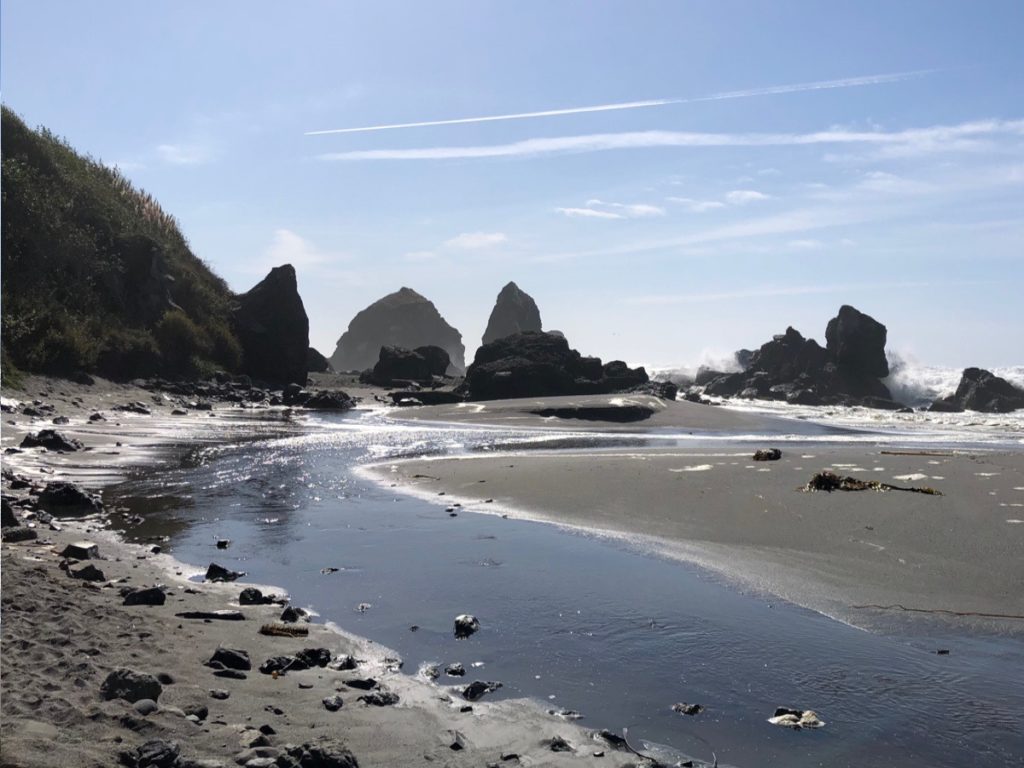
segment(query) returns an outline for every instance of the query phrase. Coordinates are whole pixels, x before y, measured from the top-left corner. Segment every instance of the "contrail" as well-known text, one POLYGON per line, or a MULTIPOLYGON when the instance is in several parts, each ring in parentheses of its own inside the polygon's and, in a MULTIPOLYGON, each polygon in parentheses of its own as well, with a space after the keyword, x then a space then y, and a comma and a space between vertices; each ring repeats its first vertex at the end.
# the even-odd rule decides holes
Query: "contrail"
POLYGON ((919 70, 914 71, 793 84, 718 93, 694 98, 667 98, 509 114, 357 127, 321 130, 305 132, 306 136, 368 132, 423 127, 491 122, 643 108, 741 98, 890 83, 923 76, 932 73, 937 70, 919 70))

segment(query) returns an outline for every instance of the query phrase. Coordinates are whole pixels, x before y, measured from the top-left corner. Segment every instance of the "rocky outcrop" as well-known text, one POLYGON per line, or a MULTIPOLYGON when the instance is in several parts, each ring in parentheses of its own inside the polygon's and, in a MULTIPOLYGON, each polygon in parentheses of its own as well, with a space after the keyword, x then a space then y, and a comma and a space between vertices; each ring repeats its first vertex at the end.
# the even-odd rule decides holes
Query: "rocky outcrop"
POLYGON ((539 310, 533 299, 513 282, 509 282, 498 294, 495 305, 490 315, 482 341, 485 345, 493 341, 522 332, 543 330, 539 310))
POLYGON ((308 336, 309 322, 297 286, 296 273, 291 265, 287 264, 271 270, 267 277, 248 292, 239 296, 234 316, 235 329, 243 350, 242 370, 254 379, 266 382, 286 384, 294 382, 305 383, 307 375, 308 336))
POLYGON ((418 384, 429 385, 444 377, 445 373, 450 367, 450 358, 444 349, 434 346, 425 346, 412 350, 391 346, 381 347, 378 360, 371 371, 363 373, 360 378, 362 382, 384 386, 403 386, 413 382, 418 384))
POLYGON ((885 353, 886 327, 852 307, 844 305, 828 324, 826 332, 827 347, 823 348, 813 339, 807 339, 791 326, 751 354, 743 372, 717 375, 709 371, 699 371, 697 383, 705 385, 704 394, 727 397, 736 396, 752 399, 770 399, 805 405, 841 404, 890 409, 900 408, 880 379, 889 374, 885 353))
POLYGON ((994 413, 1004 413, 1024 408, 1024 390, 984 369, 972 367, 964 370, 956 392, 949 396, 937 399, 927 410, 942 412, 960 412, 966 410, 994 413))
POLYGON ((307 370, 310 374, 314 372, 319 373, 329 372, 332 370, 327 358, 314 348, 309 347, 307 351, 307 370))
POLYGON ((585 357, 571 348, 563 336, 540 332, 526 332, 496 340, 478 349, 473 364, 467 369, 463 390, 471 400, 489 400, 496 399, 606 393, 628 389, 647 382, 648 378, 644 368, 630 369, 619 360, 604 365, 597 357, 585 357))
POLYGON ((339 340, 335 351, 329 360, 336 371, 361 370, 373 367, 378 361, 381 347, 398 347, 409 349, 430 345, 442 348, 449 354, 451 363, 450 373, 461 373, 465 367, 465 350, 460 333, 446 322, 432 303, 414 290, 404 287, 398 291, 382 298, 357 314, 339 340))

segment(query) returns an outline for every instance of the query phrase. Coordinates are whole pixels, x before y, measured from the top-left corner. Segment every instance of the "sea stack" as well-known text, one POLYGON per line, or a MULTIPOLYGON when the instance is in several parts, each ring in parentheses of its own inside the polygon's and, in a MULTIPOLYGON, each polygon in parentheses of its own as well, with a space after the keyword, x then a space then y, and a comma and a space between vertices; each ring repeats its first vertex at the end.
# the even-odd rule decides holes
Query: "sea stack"
POLYGON ((481 341, 485 345, 505 337, 528 331, 542 331, 542 324, 539 310, 533 298, 519 288, 515 282, 509 282, 498 294, 495 305, 490 315, 486 330, 481 341))
POLYGON ((305 384, 307 376, 307 357, 309 346, 309 322, 297 287, 296 272, 292 265, 286 264, 271 270, 267 277, 249 291, 237 297, 238 305, 234 314, 235 329, 243 350, 242 370, 257 381, 282 384, 293 383, 305 384))
POLYGON ((385 296, 358 313, 351 321, 346 331, 340 338, 330 362, 335 371, 362 370, 374 367, 379 359, 381 348, 386 346, 410 349, 431 345, 445 349, 451 360, 451 373, 461 374, 465 368, 465 350, 460 333, 445 321, 432 302, 410 288, 404 287, 398 291, 385 296))

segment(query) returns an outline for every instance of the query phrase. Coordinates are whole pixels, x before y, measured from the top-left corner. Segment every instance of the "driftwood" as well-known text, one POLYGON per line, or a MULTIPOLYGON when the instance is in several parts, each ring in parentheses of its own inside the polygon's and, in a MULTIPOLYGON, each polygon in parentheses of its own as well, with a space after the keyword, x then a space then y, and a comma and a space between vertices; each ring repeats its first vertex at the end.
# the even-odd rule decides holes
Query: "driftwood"
POLYGON ((296 626, 279 623, 269 623, 261 626, 259 630, 260 634, 269 636, 288 637, 301 637, 308 636, 309 632, 308 628, 303 626, 296 626))
POLYGON ((805 492, 825 491, 830 492, 835 490, 846 491, 861 491, 865 490, 886 491, 900 491, 939 496, 944 495, 936 489, 928 487, 919 487, 899 486, 878 481, 867 481, 849 476, 841 476, 826 470, 815 474, 808 483, 798 489, 805 492))

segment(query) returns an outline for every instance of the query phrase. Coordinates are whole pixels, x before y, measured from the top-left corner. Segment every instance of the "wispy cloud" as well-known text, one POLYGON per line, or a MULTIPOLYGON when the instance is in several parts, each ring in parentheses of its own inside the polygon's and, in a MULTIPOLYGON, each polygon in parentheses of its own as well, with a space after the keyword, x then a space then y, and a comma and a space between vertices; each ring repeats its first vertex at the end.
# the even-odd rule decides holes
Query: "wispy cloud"
POLYGON ((212 158, 212 152, 206 146, 195 144, 161 144, 156 147, 157 154, 161 161, 174 165, 197 165, 209 162, 212 158))
POLYGON ((586 106, 507 114, 399 123, 309 131, 305 135, 320 135, 371 132, 391 130, 540 118, 643 108, 793 93, 798 92, 875 85, 898 82, 930 74, 935 70, 924 70, 791 84, 724 92, 690 98, 664 98, 586 106))
POLYGON ((274 231, 271 242, 264 253, 264 257, 255 267, 255 271, 262 271, 267 268, 288 263, 297 268, 306 268, 331 262, 344 258, 342 254, 332 254, 320 249, 308 240, 291 230, 285 228, 281 228, 274 231))
POLYGON ((688 211, 696 213, 702 213, 712 210, 726 208, 725 203, 713 200, 699 200, 690 198, 674 196, 666 197, 667 201, 681 205, 688 211))
POLYGON ((393 149, 360 150, 321 154, 320 159, 329 161, 482 159, 486 158, 523 157, 629 149, 669 147, 689 148, 801 146, 824 145, 868 145, 914 153, 957 151, 976 146, 976 138, 1005 136, 1024 137, 1024 120, 1005 120, 991 119, 951 125, 942 125, 898 131, 859 131, 836 129, 806 133, 704 133, 654 130, 650 131, 594 134, 532 139, 498 145, 451 146, 393 149))
POLYGON ((467 250, 475 250, 487 248, 507 242, 507 236, 503 233, 498 232, 494 233, 476 232, 471 233, 462 233, 444 242, 443 245, 448 248, 467 250))
POLYGON ((767 200, 770 196, 755 190, 743 189, 741 190, 734 190, 726 193, 725 197, 728 202, 738 206, 752 202, 767 200))
POLYGON ((616 220, 625 218, 622 214, 616 213, 610 211, 598 210, 591 208, 569 207, 557 207, 553 210, 570 218, 587 218, 611 220, 616 220))

